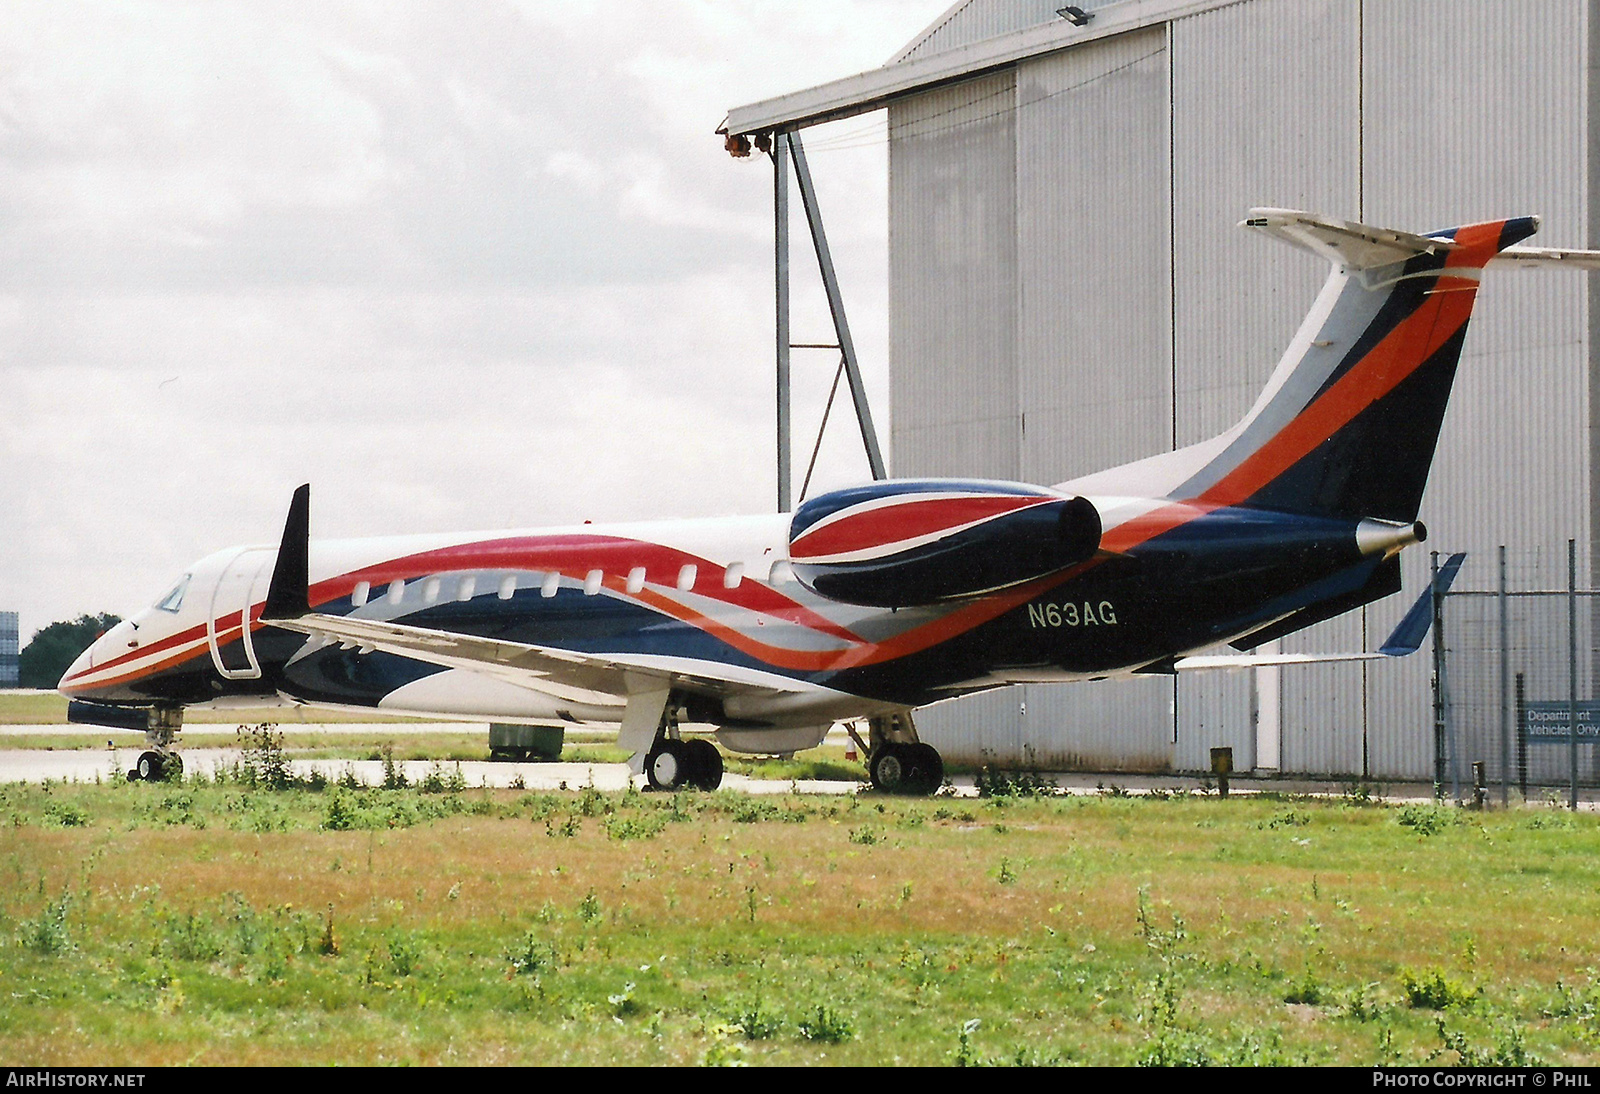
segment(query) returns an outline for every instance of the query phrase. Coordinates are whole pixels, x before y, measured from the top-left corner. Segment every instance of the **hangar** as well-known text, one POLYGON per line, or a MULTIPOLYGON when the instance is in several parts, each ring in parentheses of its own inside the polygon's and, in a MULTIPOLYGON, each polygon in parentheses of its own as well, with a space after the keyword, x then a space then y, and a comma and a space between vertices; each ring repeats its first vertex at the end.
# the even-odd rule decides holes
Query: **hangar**
MULTIPOLYGON (((1318 261, 1235 228, 1249 206, 1285 206, 1416 232, 1510 215, 1541 214, 1543 246, 1595 247, 1597 3, 1580 0, 1150 0, 960 0, 881 68, 730 111, 726 131, 761 144, 819 123, 886 109, 889 141, 890 472, 897 476, 965 475, 1050 483, 1213 436, 1250 407, 1327 273, 1318 261)), ((1232 746, 1236 769, 1379 780, 1432 778, 1436 759, 1428 659, 1420 655, 1395 664, 1330 664, 1089 684, 1016 686, 919 711, 920 731, 948 757, 1107 771, 1204 771, 1212 746, 1232 746)), ((1491 587, 1496 546, 1508 545, 1528 582, 1565 586, 1566 542, 1576 538, 1579 573, 1590 584, 1595 522, 1595 278, 1533 272, 1490 275, 1475 315, 1423 508, 1434 548, 1470 551, 1466 577, 1491 587)), ((1410 597, 1402 594, 1282 639, 1285 651, 1372 648, 1397 621, 1410 597)), ((1427 585, 1427 548, 1406 552, 1405 587, 1427 585)))

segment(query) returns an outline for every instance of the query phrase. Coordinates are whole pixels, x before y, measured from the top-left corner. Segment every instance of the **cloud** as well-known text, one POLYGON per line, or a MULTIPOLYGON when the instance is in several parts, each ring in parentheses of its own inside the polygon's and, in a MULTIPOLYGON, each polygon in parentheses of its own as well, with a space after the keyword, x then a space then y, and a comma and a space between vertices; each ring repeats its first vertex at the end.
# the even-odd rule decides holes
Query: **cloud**
MULTIPOLYGON (((22 610, 24 633, 83 610, 135 610, 193 558, 235 542, 272 540, 292 486, 312 480, 319 533, 344 535, 752 511, 772 505, 770 170, 758 160, 731 161, 711 131, 728 107, 875 66, 938 12, 945 0, 884 4, 844 1, 801 6, 725 4, 9 4, 0 9, 0 378, 0 608, 22 610)), ((867 146, 812 157, 852 319, 887 438, 883 150, 867 146)), ((802 470, 834 362, 797 359, 796 462, 802 470)), ((826 336, 828 318, 795 221, 797 337, 826 336)), ((859 479, 864 466, 842 395, 818 475, 859 479)))

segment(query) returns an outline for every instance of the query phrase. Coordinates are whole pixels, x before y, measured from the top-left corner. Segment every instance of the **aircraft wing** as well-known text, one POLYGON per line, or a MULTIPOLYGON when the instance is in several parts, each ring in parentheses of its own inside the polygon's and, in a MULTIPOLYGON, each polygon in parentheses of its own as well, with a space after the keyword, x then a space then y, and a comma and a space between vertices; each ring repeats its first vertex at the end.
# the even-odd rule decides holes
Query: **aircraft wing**
POLYGON ((607 654, 591 654, 373 619, 310 613, 291 618, 264 620, 273 626, 365 650, 380 650, 443 667, 476 671, 531 688, 558 694, 572 688, 622 697, 637 691, 673 686, 719 695, 783 691, 780 676, 744 680, 721 674, 714 676, 656 659, 607 654))
POLYGON ((1465 558, 1465 553, 1457 553, 1450 556, 1439 569, 1436 580, 1425 589, 1378 651, 1357 652, 1196 655, 1177 659, 1173 666, 1177 671, 1250 668, 1315 663, 1379 660, 1409 655, 1418 649, 1432 624, 1434 597, 1444 595, 1455 579, 1465 558))

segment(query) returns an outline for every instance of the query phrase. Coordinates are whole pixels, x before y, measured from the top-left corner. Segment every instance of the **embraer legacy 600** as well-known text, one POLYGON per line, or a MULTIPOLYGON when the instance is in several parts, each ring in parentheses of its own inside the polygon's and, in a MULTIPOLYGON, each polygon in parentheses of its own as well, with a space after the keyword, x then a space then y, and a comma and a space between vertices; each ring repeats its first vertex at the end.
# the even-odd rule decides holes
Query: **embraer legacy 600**
POLYGON ((1595 266, 1600 253, 1514 247, 1537 229, 1536 218, 1509 219, 1419 235, 1264 208, 1243 223, 1331 260, 1328 280, 1255 405, 1238 425, 1211 440, 1053 486, 942 479, 880 481, 819 495, 787 515, 342 541, 309 541, 309 488, 296 491, 279 546, 238 546, 200 560, 157 603, 99 637, 60 681, 75 720, 147 731, 140 778, 182 766, 172 742, 185 706, 281 702, 529 723, 615 723, 634 770, 659 789, 719 784, 722 756, 707 734, 684 735, 682 725, 705 727, 728 750, 781 754, 816 746, 833 723, 867 721, 869 774, 878 788, 928 793, 943 781, 938 751, 918 739, 910 712, 947 698, 1018 682, 1070 681, 1208 667, 1383 656, 1415 650, 1427 626, 1430 589, 1382 651, 1331 655, 1199 654, 1226 642, 1243 652, 1399 590, 1399 550, 1425 537, 1417 514, 1481 274, 1492 260, 1595 266))

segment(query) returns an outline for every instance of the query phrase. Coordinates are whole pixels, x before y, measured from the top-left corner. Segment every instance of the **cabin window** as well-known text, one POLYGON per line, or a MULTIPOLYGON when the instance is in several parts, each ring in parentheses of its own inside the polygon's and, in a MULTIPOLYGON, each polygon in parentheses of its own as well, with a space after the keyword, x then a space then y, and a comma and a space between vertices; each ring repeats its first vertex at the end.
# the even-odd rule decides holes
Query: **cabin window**
POLYGON ((556 596, 560 586, 560 573, 553 571, 546 575, 541 587, 541 596, 545 598, 552 598, 556 596))
POLYGON ((584 591, 585 595, 596 595, 599 591, 601 587, 603 579, 603 572, 597 568, 588 572, 584 585, 584 591))
POLYGON ((463 602, 471 600, 475 594, 475 575, 465 575, 460 579, 457 590, 457 600, 463 602))
POLYGON ((500 600, 511 600, 517 585, 517 580, 515 575, 508 574, 500 581, 497 595, 500 600))
POLYGON ((793 579, 793 571, 789 560, 777 560, 772 564, 769 575, 769 584, 776 586, 788 583, 793 579))
POLYGON ((646 571, 644 567, 633 567, 629 573, 626 587, 628 594, 636 594, 641 591, 645 583, 646 571))
POLYGON ((734 562, 725 569, 723 583, 725 588, 730 589, 738 588, 743 578, 745 566, 743 562, 734 562))
POLYGON ((687 564, 681 567, 677 579, 677 588, 681 591, 689 591, 693 589, 696 581, 697 573, 697 566, 693 564, 687 564))
POLYGON ((368 601, 371 586, 369 581, 359 581, 354 587, 351 594, 351 602, 353 607, 360 607, 365 605, 368 601))
POLYGON ((431 605, 437 602, 441 587, 441 580, 437 577, 431 577, 425 582, 423 592, 423 600, 425 604, 431 605))
POLYGON ((391 604, 400 604, 403 600, 406 584, 403 579, 398 579, 391 582, 388 587, 387 596, 387 601, 391 604))
POLYGON ((155 607, 160 610, 172 613, 178 612, 192 575, 186 573, 179 580, 175 586, 157 601, 155 607))

